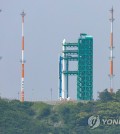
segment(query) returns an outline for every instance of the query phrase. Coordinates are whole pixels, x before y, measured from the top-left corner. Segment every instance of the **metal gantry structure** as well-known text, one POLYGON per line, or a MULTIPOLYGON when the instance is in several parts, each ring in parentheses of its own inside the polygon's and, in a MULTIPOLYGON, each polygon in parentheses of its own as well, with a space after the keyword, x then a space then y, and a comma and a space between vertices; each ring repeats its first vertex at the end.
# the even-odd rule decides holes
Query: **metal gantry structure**
POLYGON ((77 43, 67 43, 64 38, 62 45, 62 56, 60 56, 59 61, 59 96, 60 100, 65 99, 70 99, 69 92, 69 76, 77 76, 77 100, 92 100, 93 98, 93 37, 82 33, 81 35, 80 33, 80 38, 79 38, 77 43), (70 61, 77 61, 78 67, 78 69, 76 70, 69 70, 69 65, 70 61))

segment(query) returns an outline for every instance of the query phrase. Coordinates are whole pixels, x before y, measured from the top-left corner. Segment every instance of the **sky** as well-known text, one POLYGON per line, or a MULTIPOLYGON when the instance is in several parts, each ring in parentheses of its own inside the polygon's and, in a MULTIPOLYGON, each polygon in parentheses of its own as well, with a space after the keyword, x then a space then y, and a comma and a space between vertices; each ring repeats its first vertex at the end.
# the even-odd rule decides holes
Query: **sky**
MULTIPOLYGON (((110 88, 110 81, 108 76, 109 72, 109 60, 110 52, 109 48, 110 40, 110 23, 109 19, 110 15, 109 11, 113 5, 114 11, 114 47, 115 45, 114 54, 114 75, 115 73, 114 82, 114 89, 115 91, 120 88, 120 37, 120 1, 118 0, 56 0, 0 0, 0 8, 3 10, 0 14, 0 56, 2 56, 2 60, 0 60, 0 96, 3 98, 18 99, 21 86, 21 65, 20 61, 21 57, 22 28, 21 25, 22 19, 20 15, 23 10, 26 12, 24 29, 25 39, 25 58, 26 62, 25 65, 25 100, 34 101, 41 101, 51 100, 50 90, 52 87, 52 99, 57 101, 58 97, 58 58, 61 53, 62 47, 62 42, 65 37, 66 42, 77 42, 79 37, 80 33, 86 33, 93 36, 94 40, 94 64, 93 68, 94 72, 93 79, 93 93, 94 99, 97 99, 98 93, 102 91, 106 88, 110 88)), ((70 77, 70 85, 69 94, 72 99, 76 99, 76 77, 70 77)), ((73 68, 78 66, 76 64, 70 67, 73 68)))

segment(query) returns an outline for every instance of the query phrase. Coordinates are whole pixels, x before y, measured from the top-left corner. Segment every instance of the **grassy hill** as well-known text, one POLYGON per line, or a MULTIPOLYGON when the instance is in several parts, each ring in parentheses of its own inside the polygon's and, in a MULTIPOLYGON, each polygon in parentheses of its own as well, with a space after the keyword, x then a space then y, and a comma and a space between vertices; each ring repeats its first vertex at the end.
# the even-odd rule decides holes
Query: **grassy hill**
POLYGON ((96 101, 84 103, 80 102, 77 103, 73 102, 66 102, 54 105, 49 105, 42 102, 27 102, 21 103, 17 100, 10 100, 0 99, 0 134, 104 134, 119 134, 120 132, 120 125, 107 125, 99 124, 101 125, 94 129, 91 129, 88 125, 88 118, 93 115, 95 116, 99 115, 101 119, 113 119, 120 118, 120 102, 118 101, 110 101, 106 102, 96 101))

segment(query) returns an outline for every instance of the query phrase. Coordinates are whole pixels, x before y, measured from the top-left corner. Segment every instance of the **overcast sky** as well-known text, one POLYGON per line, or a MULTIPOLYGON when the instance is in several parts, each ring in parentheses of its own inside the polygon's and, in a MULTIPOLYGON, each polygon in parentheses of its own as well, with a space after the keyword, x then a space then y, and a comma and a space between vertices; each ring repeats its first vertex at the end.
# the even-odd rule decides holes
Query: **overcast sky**
MULTIPOLYGON (((114 15, 115 19, 114 24, 114 47, 115 45, 114 54, 115 57, 114 62, 114 71, 115 75, 114 80, 114 90, 120 88, 120 0, 55 0, 0 0, 0 8, 3 10, 0 14, 0 54, 3 58, 0 62, 0 95, 3 97, 11 98, 13 99, 18 98, 18 92, 20 92, 21 84, 21 66, 20 62, 21 56, 21 18, 20 14, 23 10, 26 12, 25 21, 25 58, 27 62, 25 64, 25 100, 50 100, 50 89, 53 88, 53 99, 56 100, 58 99, 58 56, 61 52, 62 48, 61 42, 65 38, 67 42, 77 42, 77 41, 81 32, 86 33, 93 36, 94 40, 94 86, 93 90, 95 100, 98 96, 97 92, 101 91, 106 88, 109 88, 110 84, 110 81, 108 76, 109 72, 109 57, 110 53, 109 49, 110 39, 110 25, 109 18, 110 14, 109 11, 113 5, 114 9, 114 15)), ((76 100, 76 77, 70 77, 70 97, 76 100)))

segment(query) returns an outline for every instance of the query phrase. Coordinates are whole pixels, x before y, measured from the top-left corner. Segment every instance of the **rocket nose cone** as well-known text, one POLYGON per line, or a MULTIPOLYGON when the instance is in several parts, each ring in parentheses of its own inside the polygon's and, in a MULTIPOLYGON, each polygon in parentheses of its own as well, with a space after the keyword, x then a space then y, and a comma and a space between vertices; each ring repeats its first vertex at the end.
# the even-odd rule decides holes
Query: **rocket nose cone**
POLYGON ((63 43, 64 44, 65 44, 66 40, 64 38, 63 43))

